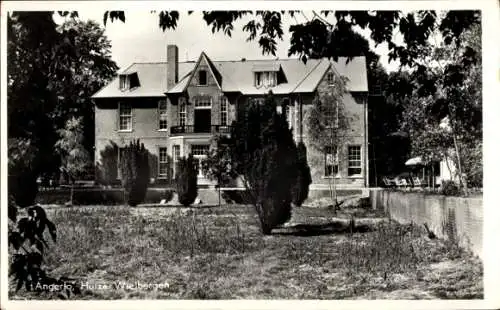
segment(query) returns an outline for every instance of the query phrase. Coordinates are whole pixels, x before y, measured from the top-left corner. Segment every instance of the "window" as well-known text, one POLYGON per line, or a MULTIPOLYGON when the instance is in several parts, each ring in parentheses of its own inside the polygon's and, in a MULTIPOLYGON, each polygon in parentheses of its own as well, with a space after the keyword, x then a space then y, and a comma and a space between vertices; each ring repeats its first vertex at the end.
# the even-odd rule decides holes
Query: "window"
POLYGON ((327 146, 325 149, 325 176, 338 176, 339 172, 339 168, 338 151, 336 147, 327 146))
POLYGON ((209 145, 191 145, 191 154, 194 156, 207 155, 209 150, 209 145))
POLYGON ((336 102, 331 103, 333 104, 327 108, 325 112, 326 123, 328 124, 327 128, 338 128, 339 124, 339 107, 338 102, 334 101, 336 102))
POLYGON ((197 84, 202 85, 207 85, 207 71, 203 70, 200 70, 198 73, 198 78, 199 78, 198 82, 200 82, 197 84))
POLYGON ((172 176, 174 179, 176 175, 177 165, 178 162, 180 157, 180 145, 173 145, 172 153, 173 161, 174 165, 173 166, 174 172, 172 176))
POLYGON ((166 100, 161 100, 160 99, 158 108, 159 118, 159 129, 162 130, 166 130, 168 125, 167 118, 167 104, 166 100))
POLYGON ((130 105, 130 104, 119 103, 119 130, 122 131, 131 131, 132 129, 132 109, 130 105))
POLYGON ((333 85, 335 81, 335 78, 334 73, 330 72, 327 75, 327 81, 328 85, 333 85))
POLYGON ((277 72, 272 72, 266 71, 268 72, 255 72, 255 86, 260 87, 260 86, 271 87, 276 86, 277 82, 277 72))
POLYGON ((228 101, 227 97, 223 97, 221 98, 220 107, 220 125, 223 126, 227 126, 228 124, 228 101))
POLYGON ((119 89, 122 90, 126 90, 128 88, 127 81, 128 83, 127 75, 122 75, 124 74, 120 75, 119 76, 119 89))
POLYGON ((167 148, 165 147, 160 147, 159 150, 159 167, 158 174, 159 178, 166 178, 168 174, 168 157, 167 148))
POLYGON ((185 126, 186 124, 186 107, 185 100, 179 100, 179 125, 181 126, 185 126))
POLYGON ((351 176, 356 175, 360 175, 361 173, 362 166, 361 165, 361 146, 357 145, 355 146, 349 146, 348 149, 348 175, 351 176))
POLYGON ((200 108, 210 108, 212 103, 212 98, 208 96, 199 96, 201 97, 197 97, 195 101, 195 107, 200 108))

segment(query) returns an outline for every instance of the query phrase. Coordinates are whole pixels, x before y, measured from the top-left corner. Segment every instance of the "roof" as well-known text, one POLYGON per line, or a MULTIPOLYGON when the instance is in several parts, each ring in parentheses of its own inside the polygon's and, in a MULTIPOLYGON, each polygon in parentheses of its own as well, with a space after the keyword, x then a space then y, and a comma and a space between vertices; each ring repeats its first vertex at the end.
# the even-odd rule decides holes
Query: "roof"
POLYGON ((309 59, 306 64, 298 59, 258 60, 213 61, 203 52, 197 62, 179 62, 179 82, 170 89, 167 89, 167 62, 149 63, 135 63, 121 72, 124 73, 137 72, 141 86, 131 90, 123 91, 119 90, 118 77, 113 80, 94 95, 93 98, 154 97, 160 97, 166 94, 180 93, 185 91, 191 77, 191 73, 198 64, 201 58, 205 57, 223 92, 240 92, 245 95, 256 95, 265 94, 272 90, 274 94, 305 93, 314 91, 331 64, 339 74, 348 78, 347 89, 353 92, 368 92, 368 87, 365 57, 356 57, 346 63, 347 58, 341 56, 336 62, 327 58, 319 59, 309 59), (272 71, 281 69, 286 77, 287 81, 270 88, 255 86, 253 72, 261 70, 272 71))

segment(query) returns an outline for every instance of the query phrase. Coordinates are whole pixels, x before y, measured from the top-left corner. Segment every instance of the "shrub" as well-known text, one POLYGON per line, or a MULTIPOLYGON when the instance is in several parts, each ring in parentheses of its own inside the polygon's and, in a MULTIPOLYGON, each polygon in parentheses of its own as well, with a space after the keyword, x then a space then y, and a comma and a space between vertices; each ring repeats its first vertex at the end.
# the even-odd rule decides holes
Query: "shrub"
POLYGON ((9 250, 13 250, 13 254, 10 254, 9 277, 12 277, 16 284, 16 292, 24 287, 27 291, 46 292, 48 291, 43 289, 43 285, 57 285, 63 289, 59 293, 60 298, 68 298, 71 293, 80 293, 79 285, 73 281, 68 282, 66 278, 57 279, 49 277, 43 267, 44 255, 48 248, 48 244, 44 237, 45 230, 48 230, 53 242, 56 242, 56 225, 48 219, 45 210, 40 206, 36 205, 22 210, 16 205, 14 197, 10 194, 8 204, 8 216, 9 220, 8 227, 8 242, 9 250), (19 216, 23 213, 24 216, 19 216))
POLYGON ((125 194, 125 199, 130 206, 134 206, 144 201, 150 179, 150 172, 148 159, 149 155, 148 151, 145 149, 144 144, 140 144, 139 140, 134 142, 130 142, 130 144, 124 148, 120 160, 120 167, 122 183, 125 194))
POLYGON ((117 163, 118 153, 118 145, 111 141, 100 153, 100 162, 97 163, 95 168, 96 172, 95 174, 96 180, 98 184, 107 185, 111 185, 115 183, 117 179, 117 169, 118 161, 117 163))
POLYGON ((19 171, 14 175, 9 175, 8 182, 9 190, 9 194, 13 195, 13 198, 16 204, 21 207, 25 207, 33 205, 38 193, 38 189, 37 178, 35 174, 30 171, 25 170, 23 171, 19 171))
POLYGON ((460 190, 457 184, 453 181, 449 180, 446 180, 442 182, 441 187, 441 194, 445 195, 446 196, 459 196, 461 191, 460 190))
POLYGON ((232 151, 232 163, 238 174, 242 175, 245 181, 245 185, 258 214, 263 234, 270 234, 273 228, 287 221, 290 217, 291 212, 292 190, 297 178, 297 149, 288 123, 284 114, 278 114, 274 97, 269 93, 264 104, 254 104, 250 106, 245 116, 239 119, 233 129, 232 135, 234 142, 232 151))
POLYGON ((299 142, 297 146, 297 163, 298 167, 296 183, 295 183, 292 191, 293 193, 293 203, 297 206, 301 206, 304 201, 308 198, 309 190, 309 186, 312 182, 311 174, 310 169, 307 162, 307 152, 306 147, 303 142, 299 142))
POLYGON ((191 154, 186 158, 181 158, 178 163, 178 167, 177 169, 178 173, 176 176, 176 186, 178 197, 179 203, 185 206, 191 205, 195 200, 197 196, 197 172, 192 154, 191 154))

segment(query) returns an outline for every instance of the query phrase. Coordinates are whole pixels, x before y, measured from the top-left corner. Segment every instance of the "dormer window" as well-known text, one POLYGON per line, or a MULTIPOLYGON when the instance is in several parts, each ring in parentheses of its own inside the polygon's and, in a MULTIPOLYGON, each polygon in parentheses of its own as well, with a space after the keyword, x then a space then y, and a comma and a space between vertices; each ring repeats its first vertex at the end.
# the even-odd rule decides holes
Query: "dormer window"
POLYGON ((136 72, 127 72, 129 73, 124 73, 119 75, 119 88, 122 92, 123 91, 129 90, 140 86, 138 76, 136 72))
POLYGON ((277 72, 271 71, 267 71, 263 72, 255 72, 255 86, 258 87, 264 86, 265 87, 273 87, 277 85, 277 72))

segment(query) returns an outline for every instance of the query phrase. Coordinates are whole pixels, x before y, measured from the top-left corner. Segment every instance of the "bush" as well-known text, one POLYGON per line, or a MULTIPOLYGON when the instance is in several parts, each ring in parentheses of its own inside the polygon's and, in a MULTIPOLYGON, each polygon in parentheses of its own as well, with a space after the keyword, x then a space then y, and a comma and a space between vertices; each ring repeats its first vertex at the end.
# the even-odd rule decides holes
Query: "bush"
POLYGON ((125 199, 130 206, 135 206, 140 203, 143 202, 146 195, 148 185, 150 181, 150 174, 148 158, 150 153, 145 149, 144 144, 140 144, 139 140, 134 142, 130 142, 130 144, 124 148, 120 160, 120 167, 122 183, 125 194, 125 199))
POLYGON ((38 192, 37 176, 33 173, 29 171, 25 170, 23 171, 19 171, 14 175, 9 175, 8 180, 9 194, 12 195, 15 202, 18 206, 23 207, 32 206, 37 196, 38 192))
MULTIPOLYGON (((106 189, 94 188, 83 188, 74 190, 73 205, 118 205, 126 203, 124 200, 123 189, 121 188, 106 189)), ((41 204, 63 204, 67 202, 67 199, 70 189, 56 189, 52 190, 46 190, 40 191, 37 197, 37 202, 41 204)), ((143 203, 158 203, 162 200, 170 201, 173 196, 173 192, 171 189, 159 190, 148 189, 143 203)))
POLYGON ((460 194, 460 190, 457 184, 453 181, 449 180, 446 180, 442 182, 441 187, 441 194, 445 195, 446 196, 459 196, 460 194))
POLYGON ((311 174, 310 169, 307 162, 307 152, 306 147, 303 142, 299 142, 297 146, 297 154, 298 160, 297 164, 298 166, 297 177, 296 182, 292 190, 293 196, 293 203, 297 206, 301 206, 304 201, 308 198, 309 190, 309 186, 312 182, 311 174))
POLYGON ((179 203, 185 206, 191 205, 195 200, 197 196, 197 172, 192 154, 191 154, 186 158, 182 158, 179 160, 177 169, 178 173, 176 176, 176 185, 179 203))
POLYGON ((96 163, 95 172, 96 183, 104 185, 113 185, 117 180, 117 169, 118 147, 115 143, 111 141, 100 153, 100 162, 96 163))
POLYGON ((243 176, 248 192, 251 196, 261 223, 261 229, 264 234, 270 234, 272 229, 289 220, 291 213, 292 190, 297 178, 297 149, 285 115, 277 113, 276 102, 273 96, 269 93, 264 104, 254 104, 250 106, 245 116, 237 120, 237 124, 233 126, 232 136, 235 141, 231 152, 233 164, 238 174, 243 176))

